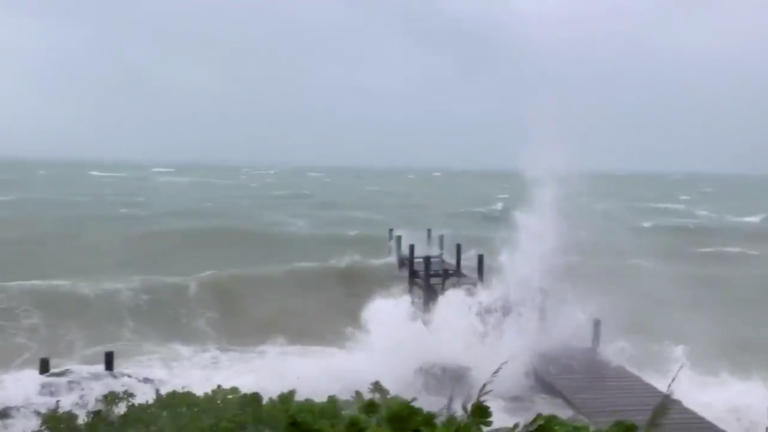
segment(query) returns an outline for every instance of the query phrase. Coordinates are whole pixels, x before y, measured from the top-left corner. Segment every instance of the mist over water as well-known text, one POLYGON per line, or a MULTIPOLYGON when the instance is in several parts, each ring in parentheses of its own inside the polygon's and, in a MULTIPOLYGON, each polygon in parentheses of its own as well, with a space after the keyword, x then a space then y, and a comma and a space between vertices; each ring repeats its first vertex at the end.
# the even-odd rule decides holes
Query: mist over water
POLYGON ((685 175, 635 175, 529 176, 497 172, 238 167, 49 164, 5 163, 0 184, 0 256, 0 335, 0 406, 25 407, 10 426, 23 429, 34 423, 33 410, 60 404, 83 411, 106 390, 128 388, 143 398, 151 398, 156 388, 205 391, 218 384, 271 394, 295 387, 302 396, 346 395, 378 379, 396 392, 415 396, 426 406, 441 407, 446 398, 424 392, 413 373, 424 364, 441 363, 467 366, 476 386, 506 360, 492 397, 498 426, 529 416, 539 410, 565 410, 555 402, 532 394, 527 370, 537 351, 570 343, 587 345, 591 317, 604 318, 604 353, 662 387, 682 361, 687 364, 675 387, 678 398, 730 431, 752 431, 764 427, 768 393, 763 362, 768 341, 754 331, 768 324, 761 310, 768 249, 767 209, 759 197, 768 183, 765 177, 685 175), (428 318, 415 311, 386 248, 386 228, 394 226, 421 251, 426 247, 422 230, 428 226, 447 235, 447 244, 462 241, 468 268, 479 250, 487 253, 488 281, 480 292, 453 290, 442 297, 428 318), (51 355, 55 368, 73 368, 73 378, 39 378, 33 368, 40 355, 51 355), (131 375, 110 380, 99 373, 101 352, 116 349, 118 370, 131 375))

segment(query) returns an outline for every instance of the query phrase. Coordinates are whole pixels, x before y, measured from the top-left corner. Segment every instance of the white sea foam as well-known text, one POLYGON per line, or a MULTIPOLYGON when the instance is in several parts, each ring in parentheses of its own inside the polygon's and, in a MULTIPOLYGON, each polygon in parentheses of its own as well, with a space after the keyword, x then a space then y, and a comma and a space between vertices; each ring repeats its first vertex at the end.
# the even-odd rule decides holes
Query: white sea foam
POLYGON ((647 204, 643 204, 643 206, 653 208, 663 209, 678 210, 685 210, 686 206, 682 204, 676 203, 645 203, 647 204))
POLYGON ((506 199, 510 197, 510 195, 506 194, 500 194, 496 195, 496 198, 501 199, 506 199))
POLYGON ((87 173, 92 176, 105 177, 123 177, 127 176, 127 173, 112 172, 90 171, 87 173))
POLYGON ((326 176, 326 174, 321 172, 307 172, 306 175, 312 177, 322 177, 326 176))
POLYGON ((707 248, 702 248, 696 249, 697 252, 706 253, 718 253, 737 254, 756 255, 760 255, 759 251, 744 248, 736 247, 711 247, 707 248))
POLYGON ((736 222, 757 223, 761 223, 766 220, 766 217, 768 217, 768 214, 757 214, 755 215, 742 217, 732 216, 725 216, 730 221, 736 222))
POLYGON ((602 352, 616 363, 624 364, 660 390, 665 390, 678 368, 683 364, 683 368, 673 385, 672 390, 674 397, 682 400, 685 405, 709 419, 727 431, 736 432, 751 432, 765 429, 767 423, 765 415, 768 404, 768 387, 762 378, 755 376, 737 377, 727 373, 705 374, 689 361, 686 347, 679 345, 665 345, 660 348, 662 362, 665 366, 658 368, 637 367, 631 357, 639 359, 644 356, 636 352, 631 345, 623 341, 615 341, 607 345, 602 352))
POLYGON ((15 196, 0 196, 0 201, 12 201, 17 199, 17 197, 15 196))
POLYGON ((152 167, 151 172, 162 173, 169 173, 174 172, 177 170, 173 168, 169 168, 157 167, 158 168, 153 168, 152 167))
POLYGON ((684 201, 690 200, 692 199, 691 196, 685 195, 680 195, 678 198, 679 200, 684 201))
POLYGON ((440 172, 434 172, 433 171, 432 176, 442 176, 442 173, 440 172))

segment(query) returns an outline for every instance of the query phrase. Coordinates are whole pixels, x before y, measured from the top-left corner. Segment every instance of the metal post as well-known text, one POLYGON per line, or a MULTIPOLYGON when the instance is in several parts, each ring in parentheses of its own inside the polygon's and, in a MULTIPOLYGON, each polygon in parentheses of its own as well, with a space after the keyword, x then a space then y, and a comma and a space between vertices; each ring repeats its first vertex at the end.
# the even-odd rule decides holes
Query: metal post
POLYGON ((484 281, 484 254, 478 254, 477 259, 477 273, 478 281, 481 283, 485 282, 484 281))
POLYGON ((397 235, 395 238, 395 248, 397 267, 399 269, 403 268, 402 267, 401 259, 402 255, 402 235, 397 235))
POLYGON ((415 244, 409 244, 408 267, 408 282, 409 294, 412 290, 414 285, 414 279, 413 281, 415 270, 415 244))
POLYGON ((592 341, 592 348, 595 352, 599 349, 601 338, 601 319, 597 318, 593 320, 592 341))
POLYGON ((108 372, 113 372, 114 370, 114 351, 106 351, 104 354, 104 370, 108 372))
POLYGON ((432 240, 432 230, 431 228, 427 228, 427 245, 428 249, 431 248, 432 240))
POLYGON ((46 357, 43 357, 39 359, 39 375, 45 375, 49 373, 51 369, 50 364, 50 359, 46 357))
POLYGON ((439 250, 440 255, 442 256, 444 253, 444 238, 445 238, 444 234, 440 234, 438 238, 439 250))
POLYGON ((462 247, 461 243, 457 243, 456 246, 456 250, 455 263, 456 267, 457 277, 461 277, 462 273, 461 266, 462 268, 462 247))

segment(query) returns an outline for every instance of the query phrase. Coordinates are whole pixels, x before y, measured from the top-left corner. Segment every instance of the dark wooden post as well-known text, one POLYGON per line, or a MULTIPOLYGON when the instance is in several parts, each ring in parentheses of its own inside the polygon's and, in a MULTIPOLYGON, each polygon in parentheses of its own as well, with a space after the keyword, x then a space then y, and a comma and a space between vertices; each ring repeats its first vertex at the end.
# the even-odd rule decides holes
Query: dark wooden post
POLYGON ((395 238, 395 254, 397 264, 397 268, 400 269, 402 268, 401 258, 402 256, 402 235, 397 235, 395 238))
POLYGON ((389 228, 388 231, 388 238, 389 250, 390 256, 392 253, 392 246, 394 230, 393 228, 389 228))
POLYGON ((477 271, 478 281, 482 283, 484 282, 484 254, 478 254, 477 259, 477 271))
POLYGON ((113 372, 114 370, 114 351, 106 351, 104 354, 104 370, 108 372, 113 372))
POLYGON ((599 348, 601 340, 601 319, 594 319, 593 323, 592 338, 592 349, 596 352, 599 348))
POLYGON ((430 309, 432 305, 433 305, 437 298, 437 294, 431 284, 431 256, 426 254, 423 258, 424 267, 423 280, 423 306, 425 311, 430 309))
POLYGON ((461 243, 457 243, 456 246, 456 252, 455 263, 456 267, 457 277, 461 277, 462 273, 461 267, 462 261, 462 247, 461 243))
POLYGON ((440 255, 442 256, 444 253, 444 234, 440 234, 438 238, 439 250, 440 255))
POLYGON ((408 267, 408 283, 409 293, 412 291, 414 284, 413 280, 415 271, 415 244, 409 244, 408 267))
POLYGON ((50 364, 50 359, 47 357, 43 357, 39 359, 39 375, 45 375, 49 373, 51 369, 50 364))
POLYGON ((427 228, 427 247, 430 248, 431 248, 432 240, 432 230, 431 228, 427 228))

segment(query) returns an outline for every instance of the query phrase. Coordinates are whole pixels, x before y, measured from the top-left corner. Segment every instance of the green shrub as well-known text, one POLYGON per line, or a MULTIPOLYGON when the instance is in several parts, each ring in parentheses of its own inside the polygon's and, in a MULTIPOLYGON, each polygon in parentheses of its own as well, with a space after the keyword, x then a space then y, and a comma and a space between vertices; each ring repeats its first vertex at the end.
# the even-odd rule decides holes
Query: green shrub
MULTIPOLYGON (((332 396, 323 401, 297 400, 295 391, 290 391, 266 400, 258 393, 243 393, 237 388, 217 388, 202 395, 176 391, 157 395, 152 402, 136 403, 134 394, 127 392, 105 394, 100 401, 101 408, 88 413, 84 419, 69 411, 62 411, 56 408, 42 414, 39 431, 52 432, 109 432, 113 431, 152 432, 182 431, 187 432, 379 432, 481 432, 492 425, 492 413, 484 398, 489 393, 483 387, 474 402, 463 409, 463 415, 448 415, 440 417, 415 405, 415 400, 394 396, 379 382, 374 382, 369 389, 369 397, 357 391, 351 399, 342 400, 332 396)), ((554 416, 539 415, 526 425, 517 425, 499 430, 514 432, 591 432, 591 428, 587 425, 572 423, 554 416)), ((616 423, 605 432, 636 432, 637 426, 625 423, 616 423)))

